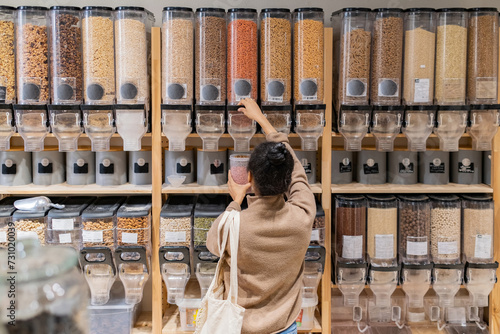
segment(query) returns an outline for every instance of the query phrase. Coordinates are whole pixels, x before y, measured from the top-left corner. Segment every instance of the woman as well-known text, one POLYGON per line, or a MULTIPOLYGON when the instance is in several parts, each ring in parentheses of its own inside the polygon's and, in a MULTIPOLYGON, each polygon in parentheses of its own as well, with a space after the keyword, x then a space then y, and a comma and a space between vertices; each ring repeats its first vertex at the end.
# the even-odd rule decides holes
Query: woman
MULTIPOLYGON (((286 134, 277 133, 254 101, 248 98, 240 102, 242 112, 249 118, 259 123, 266 134, 267 141, 256 147, 250 158, 248 169, 249 184, 243 185, 236 184, 229 173, 228 188, 233 200, 226 210, 240 210, 240 235, 238 255, 238 304, 246 309, 242 329, 242 334, 298 333, 295 321, 301 309, 301 294, 304 257, 309 243, 316 209, 314 196, 309 186, 303 166, 296 157, 288 142, 286 134), (240 206, 250 188, 256 195, 247 197, 248 209, 242 211, 240 206)), ((214 223, 208 234, 207 247, 213 254, 220 256, 218 249, 217 238, 218 224, 222 214, 214 223)), ((228 292, 230 256, 228 257, 224 269, 224 281, 228 292)))

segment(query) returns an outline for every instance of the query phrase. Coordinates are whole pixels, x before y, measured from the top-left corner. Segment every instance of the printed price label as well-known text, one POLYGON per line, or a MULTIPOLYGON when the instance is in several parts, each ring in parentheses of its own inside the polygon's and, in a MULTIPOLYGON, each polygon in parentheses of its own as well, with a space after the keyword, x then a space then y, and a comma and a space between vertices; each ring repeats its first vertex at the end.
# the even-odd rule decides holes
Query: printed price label
POLYGON ((165 242, 186 242, 186 232, 182 231, 180 232, 166 232, 165 235, 165 242))
POLYGON ((492 237, 493 236, 484 234, 485 235, 476 235, 474 257, 479 258, 490 258, 492 257, 491 252, 492 241, 492 237))
POLYGON ((82 236, 83 242, 88 242, 92 243, 103 242, 103 231, 84 231, 86 230, 82 231, 82 236))
POLYGON ((425 102, 429 102, 430 92, 430 79, 415 79, 414 88, 414 102, 421 103, 425 102))
POLYGON ((0 231, 0 243, 4 243, 7 242, 7 233, 4 231, 0 231))
POLYGON ((18 240, 25 239, 38 239, 38 236, 36 232, 32 231, 17 231, 17 238, 18 240))
POLYGON ((74 219, 52 219, 52 229, 55 230, 73 230, 74 228, 74 219))
POLYGON ((362 258, 363 244, 363 236, 343 236, 343 242, 342 257, 348 259, 358 259, 362 258))
POLYGON ((389 259, 394 257, 394 235, 392 234, 383 234, 385 235, 376 234, 375 237, 375 258, 378 259, 389 259))
POLYGON ((138 234, 136 233, 127 233, 123 232, 122 235, 122 242, 125 243, 133 244, 137 244, 138 234))
POLYGON ((458 252, 458 246, 456 241, 451 241, 453 242, 438 242, 438 254, 444 255, 448 255, 457 254, 458 252))
POLYGON ((69 233, 62 233, 64 234, 59 234, 59 243, 62 244, 67 244, 72 242, 71 234, 69 233))
POLYGON ((427 255, 427 242, 417 242, 407 241, 407 255, 418 256, 422 256, 427 255))
POLYGON ((318 241, 319 243, 320 239, 320 231, 318 230, 312 230, 310 242, 311 240, 311 242, 318 241))

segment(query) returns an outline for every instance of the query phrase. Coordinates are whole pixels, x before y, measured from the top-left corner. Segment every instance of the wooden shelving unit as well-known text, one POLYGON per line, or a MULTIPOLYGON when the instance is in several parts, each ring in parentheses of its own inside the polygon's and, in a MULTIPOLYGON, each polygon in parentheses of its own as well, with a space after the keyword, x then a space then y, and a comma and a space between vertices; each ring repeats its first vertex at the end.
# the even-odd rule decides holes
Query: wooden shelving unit
POLYGON ((63 184, 44 186, 30 184, 26 186, 0 186, 0 193, 7 195, 93 195, 97 194, 102 195, 118 195, 125 194, 129 195, 152 194, 152 186, 140 186, 127 183, 127 184, 116 186, 100 186, 95 184, 80 186, 69 185, 66 183, 63 184))
POLYGON ((421 194, 432 193, 452 193, 456 194, 467 193, 493 193, 493 188, 485 184, 471 185, 464 185, 451 183, 446 185, 427 185, 423 184, 407 185, 386 184, 376 185, 368 185, 357 183, 350 183, 352 184, 332 185, 331 190, 332 194, 374 194, 385 193, 400 194, 417 193, 421 194))
MULTIPOLYGON (((227 185, 215 186, 200 186, 195 183, 190 184, 182 185, 179 187, 174 187, 167 184, 163 184, 162 193, 165 194, 228 194, 228 189, 227 185)), ((322 194, 322 187, 320 183, 310 185, 312 190, 314 194, 322 194)))

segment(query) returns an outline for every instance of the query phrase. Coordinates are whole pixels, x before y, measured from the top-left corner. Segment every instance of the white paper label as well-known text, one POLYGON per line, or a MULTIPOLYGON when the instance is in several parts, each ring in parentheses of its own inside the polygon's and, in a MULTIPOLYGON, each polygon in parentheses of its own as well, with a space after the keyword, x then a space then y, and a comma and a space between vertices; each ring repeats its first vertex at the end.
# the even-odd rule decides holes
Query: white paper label
POLYGON ((179 242, 186 242, 186 232, 182 231, 180 232, 166 232, 165 235, 165 242, 172 242, 170 243, 179 242))
POLYGON ((4 243, 7 242, 7 233, 4 231, 0 231, 0 243, 4 243))
POLYGON ((319 230, 315 229, 317 230, 312 230, 311 237, 310 241, 313 242, 318 241, 319 243, 320 239, 320 235, 319 230))
POLYGON ((73 230, 74 228, 74 219, 52 219, 52 229, 55 230, 73 230))
POLYGON ((407 255, 420 256, 428 255, 427 254, 427 242, 415 242, 407 241, 407 255))
POLYGON ((103 231, 84 231, 86 230, 82 231, 82 236, 83 242, 88 242, 92 243, 97 242, 103 242, 103 231))
POLYGON ((414 102, 429 102, 430 88, 430 79, 415 79, 414 92, 414 102))
POLYGON ((363 236, 343 236, 343 242, 342 257, 348 259, 358 259, 362 258, 363 244, 363 236))
POLYGON ((477 234, 475 240, 475 248, 474 257, 479 258, 492 258, 491 253, 492 237, 493 236, 484 234, 485 235, 481 235, 477 234))
POLYGON ((59 243, 62 244, 67 244, 72 242, 71 234, 69 233, 62 233, 64 234, 59 234, 59 243))
POLYGON ((38 236, 36 232, 32 231, 18 231, 17 234, 17 238, 18 240, 25 239, 38 239, 38 236))
POLYGON ((137 240, 138 234, 136 233, 127 233, 123 232, 122 235, 122 242, 124 243, 137 244, 137 240))
POLYGON ((389 259, 394 257, 394 235, 392 234, 385 234, 381 235, 376 233, 375 238, 375 258, 380 259, 389 259))
POLYGON ((448 255, 457 254, 458 252, 458 246, 456 241, 451 241, 453 242, 438 242, 438 254, 444 255, 448 255))

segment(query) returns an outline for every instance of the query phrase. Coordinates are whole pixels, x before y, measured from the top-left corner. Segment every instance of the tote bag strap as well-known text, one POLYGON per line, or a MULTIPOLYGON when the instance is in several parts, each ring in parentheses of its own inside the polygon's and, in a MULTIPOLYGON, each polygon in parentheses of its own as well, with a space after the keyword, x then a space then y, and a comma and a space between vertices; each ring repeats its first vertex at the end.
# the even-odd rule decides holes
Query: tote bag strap
POLYGON ((232 303, 237 304, 238 294, 238 268, 237 263, 239 243, 240 221, 240 212, 236 210, 230 221, 230 248, 231 252, 230 275, 230 286, 228 294, 228 297, 232 303))

